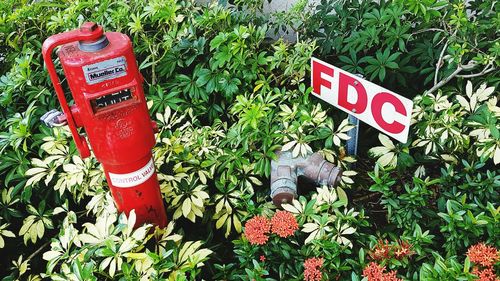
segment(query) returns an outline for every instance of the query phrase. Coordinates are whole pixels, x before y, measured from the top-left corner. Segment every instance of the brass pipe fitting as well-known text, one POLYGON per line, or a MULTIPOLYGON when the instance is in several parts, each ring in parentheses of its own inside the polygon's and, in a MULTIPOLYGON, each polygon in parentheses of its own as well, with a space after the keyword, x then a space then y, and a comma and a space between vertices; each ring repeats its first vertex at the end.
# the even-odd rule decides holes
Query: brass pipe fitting
POLYGON ((336 186, 340 181, 342 170, 324 159, 322 155, 316 152, 306 157, 300 157, 293 158, 291 151, 280 151, 276 153, 278 159, 271 162, 271 195, 273 202, 277 207, 284 203, 290 203, 293 199, 297 197, 297 177, 302 176, 312 181, 318 185, 323 185, 336 186))

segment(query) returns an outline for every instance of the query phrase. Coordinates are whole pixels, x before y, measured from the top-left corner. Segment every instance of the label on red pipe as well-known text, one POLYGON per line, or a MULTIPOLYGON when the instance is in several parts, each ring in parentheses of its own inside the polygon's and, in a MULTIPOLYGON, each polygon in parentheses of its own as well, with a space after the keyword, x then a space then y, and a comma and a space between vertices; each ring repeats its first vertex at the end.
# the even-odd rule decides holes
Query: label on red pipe
POLYGON ((145 166, 136 171, 130 173, 122 174, 108 173, 112 185, 116 187, 123 187, 121 188, 133 187, 143 183, 149 179, 153 175, 155 170, 154 162, 152 158, 145 166))
POLYGON ((126 66, 126 60, 124 56, 119 57, 92 64, 88 65, 82 67, 86 81, 90 85, 127 75, 126 66))

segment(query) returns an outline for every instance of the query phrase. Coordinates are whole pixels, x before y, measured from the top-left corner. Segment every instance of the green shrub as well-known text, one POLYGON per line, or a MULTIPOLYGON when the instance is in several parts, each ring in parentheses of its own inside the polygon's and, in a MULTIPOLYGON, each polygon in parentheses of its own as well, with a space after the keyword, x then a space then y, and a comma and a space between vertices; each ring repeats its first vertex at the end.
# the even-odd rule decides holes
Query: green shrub
POLYGON ((470 79, 480 77, 497 84, 500 46, 498 40, 498 4, 493 1, 445 1, 435 0, 353 1, 323 0, 309 16, 302 16, 303 20, 298 30, 309 38, 317 38, 320 53, 327 61, 350 72, 361 74, 373 81, 378 82, 410 98, 425 90, 434 91, 454 78, 470 79))
POLYGON ((313 280, 317 275, 324 280, 368 280, 368 269, 410 280, 473 280, 485 270, 498 271, 498 259, 486 268, 472 260, 470 252, 480 241, 499 249, 499 176, 500 148, 498 93, 498 17, 496 1, 472 1, 468 7, 458 1, 322 1, 316 9, 312 9, 302 0, 289 11, 268 16, 260 13, 262 1, 242 0, 202 8, 191 1, 18 1, 11 0, 0 3, 0 184, 0 243, 3 280, 40 280, 44 278, 60 280, 242 280, 313 280), (133 230, 134 212, 127 217, 116 212, 99 163, 94 158, 80 159, 67 128, 45 128, 38 119, 43 113, 58 106, 40 54, 41 43, 48 36, 78 27, 83 21, 96 21, 106 29, 129 34, 144 78, 150 114, 160 124, 154 156, 170 223, 164 230, 145 225, 133 230), (360 143, 360 156, 346 155, 347 132, 353 127, 338 111, 309 96, 309 59, 314 55, 414 99, 414 107, 408 143, 396 143, 380 133, 379 144, 370 129, 360 143), (270 164, 279 148, 302 154, 317 151, 344 170, 340 187, 301 188, 299 199, 286 206, 284 233, 272 228, 272 218, 283 215, 268 201, 270 164), (252 243, 251 226, 256 216, 271 222, 265 243, 252 243), (268 35, 288 25, 300 33, 298 43, 271 40, 268 35))

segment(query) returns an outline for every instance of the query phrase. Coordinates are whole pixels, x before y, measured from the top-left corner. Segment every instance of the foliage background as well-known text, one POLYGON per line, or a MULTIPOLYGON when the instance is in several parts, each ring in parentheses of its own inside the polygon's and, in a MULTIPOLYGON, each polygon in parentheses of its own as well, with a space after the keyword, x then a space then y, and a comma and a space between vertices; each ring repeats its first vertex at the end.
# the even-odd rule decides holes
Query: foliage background
POLYGON ((500 147, 498 95, 499 5, 496 1, 449 1, 427 0, 389 1, 323 1, 315 8, 300 0, 291 10, 270 15, 261 13, 262 1, 241 0, 203 8, 189 1, 8 1, 0 2, 0 158, 0 247, 4 256, 0 262, 6 280, 51 278, 60 280, 147 279, 275 279, 298 280, 303 279, 303 259, 324 256, 323 279, 360 280, 363 268, 372 260, 370 252, 381 238, 397 244, 400 239, 411 244, 414 254, 406 260, 388 259, 382 263, 406 280, 474 280, 465 252, 469 246, 482 241, 499 248, 499 225, 500 147), (77 28, 83 21, 96 21, 108 29, 130 35, 145 83, 151 114, 160 123, 155 159, 171 223, 167 229, 149 234, 147 225, 132 232, 134 217, 116 214, 99 165, 93 158, 81 160, 65 128, 45 129, 38 120, 43 113, 58 106, 39 51, 43 40, 53 34, 77 28), (351 128, 344 115, 309 95, 309 59, 313 55, 415 100, 412 132, 407 144, 398 144, 370 129, 363 126, 359 158, 345 155, 346 132, 351 128), (259 213, 270 217, 275 211, 268 198, 270 163, 275 150, 283 146, 299 153, 320 150, 326 158, 346 170, 340 189, 301 187, 299 200, 286 208, 296 216, 301 230, 289 239, 275 237, 262 247, 251 245, 241 234, 245 221, 259 213), (300 35, 297 43, 271 40, 269 36, 288 25, 300 35), (268 258, 259 262, 261 254, 268 258))

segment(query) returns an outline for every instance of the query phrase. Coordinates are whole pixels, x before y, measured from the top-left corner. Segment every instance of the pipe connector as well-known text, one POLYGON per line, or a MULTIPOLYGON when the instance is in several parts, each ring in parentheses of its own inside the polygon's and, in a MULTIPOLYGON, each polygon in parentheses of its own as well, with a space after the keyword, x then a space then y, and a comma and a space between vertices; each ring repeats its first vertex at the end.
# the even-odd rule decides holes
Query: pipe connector
POLYGON ((284 203, 290 203, 293 199, 297 197, 297 177, 302 176, 308 179, 318 185, 323 185, 336 186, 340 181, 342 170, 338 167, 324 159, 322 155, 316 152, 306 157, 300 157, 293 158, 291 151, 277 151, 278 159, 271 162, 271 197, 275 206, 280 206, 284 203))
POLYGON ((64 113, 60 112, 55 109, 53 109, 45 113, 40 117, 40 121, 42 121, 46 126, 51 128, 54 127, 62 126, 67 124, 67 119, 64 113))

